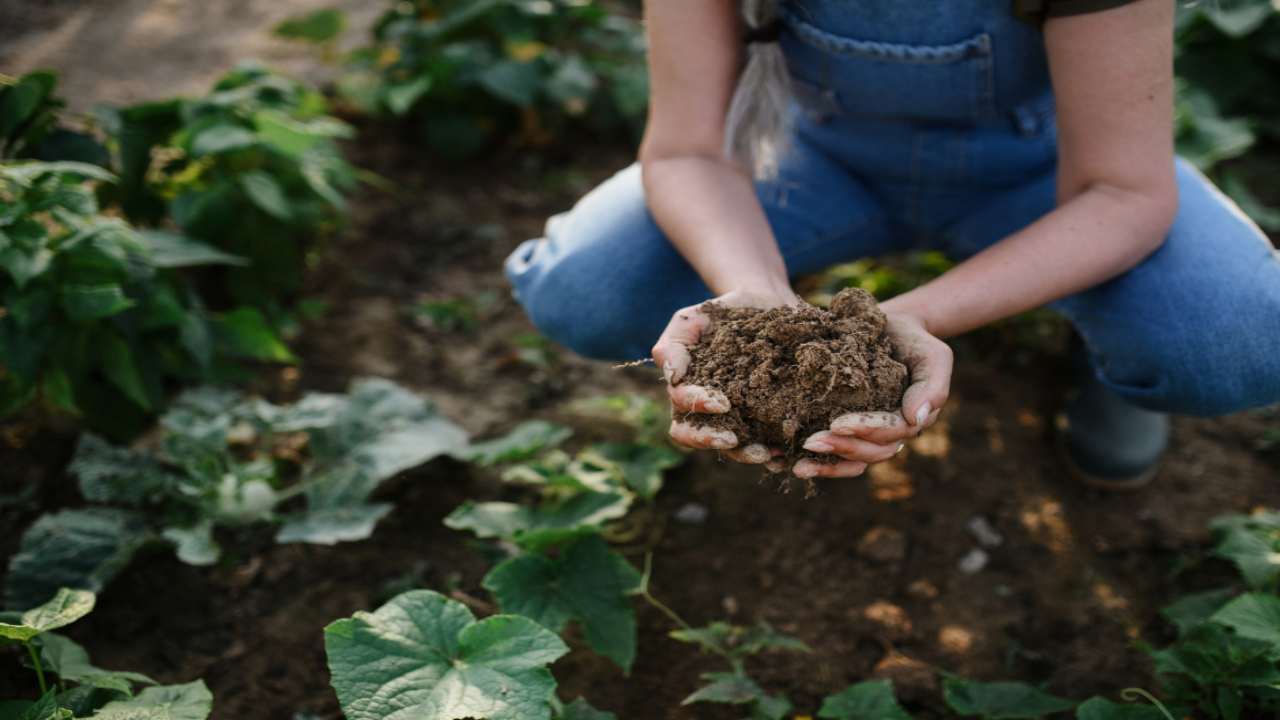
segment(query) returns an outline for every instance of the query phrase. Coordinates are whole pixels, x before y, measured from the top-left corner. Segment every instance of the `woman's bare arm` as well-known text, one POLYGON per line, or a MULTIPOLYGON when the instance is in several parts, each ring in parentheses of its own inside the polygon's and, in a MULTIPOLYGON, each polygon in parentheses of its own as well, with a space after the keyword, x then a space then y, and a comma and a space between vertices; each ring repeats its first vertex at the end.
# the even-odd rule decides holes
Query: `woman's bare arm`
POLYGON ((725 117, 741 70, 742 55, 738 0, 648 0, 645 4, 651 83, 650 106, 646 133, 639 154, 648 206, 661 228, 716 295, 738 291, 790 301, 794 299, 780 252, 756 195, 752 179, 746 170, 723 155, 725 117))
POLYGON ((946 338, 1045 304, 1099 284, 1135 266, 1163 243, 1177 210, 1172 121, 1173 4, 1165 0, 1143 0, 1111 10, 1048 20, 1045 35, 1058 112, 1059 140, 1058 207, 1042 219, 971 258, 937 280, 884 303, 885 310, 918 317, 931 334, 946 338))

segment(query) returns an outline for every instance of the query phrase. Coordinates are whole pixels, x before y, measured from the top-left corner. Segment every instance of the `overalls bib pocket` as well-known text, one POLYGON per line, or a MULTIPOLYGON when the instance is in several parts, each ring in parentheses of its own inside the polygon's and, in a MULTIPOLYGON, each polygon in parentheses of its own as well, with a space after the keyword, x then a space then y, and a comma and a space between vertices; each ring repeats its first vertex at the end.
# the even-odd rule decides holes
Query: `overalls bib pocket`
POLYGON ((792 75, 802 92, 797 93, 798 103, 812 114, 835 105, 842 114, 860 118, 947 123, 969 123, 987 120, 995 116, 992 39, 986 32, 935 45, 891 43, 836 35, 806 22, 793 13, 783 13, 787 30, 781 39, 792 75), (826 105, 814 106, 815 98, 826 105))

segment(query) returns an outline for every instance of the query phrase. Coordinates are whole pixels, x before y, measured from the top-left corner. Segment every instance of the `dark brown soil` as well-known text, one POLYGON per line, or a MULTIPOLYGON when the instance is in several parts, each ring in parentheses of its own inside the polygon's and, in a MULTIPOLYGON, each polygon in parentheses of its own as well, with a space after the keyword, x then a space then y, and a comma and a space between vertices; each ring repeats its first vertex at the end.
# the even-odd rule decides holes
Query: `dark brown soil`
POLYGON ((828 310, 807 305, 767 309, 728 307, 714 301, 703 306, 713 324, 694 347, 687 382, 723 392, 731 404, 730 412, 719 415, 690 415, 690 422, 734 431, 741 446, 757 443, 783 450, 788 467, 805 452, 799 448, 811 434, 827 429, 836 417, 855 411, 890 411, 900 407, 908 375, 906 367, 896 359, 885 331, 886 319, 870 292, 850 287, 836 295, 828 310))

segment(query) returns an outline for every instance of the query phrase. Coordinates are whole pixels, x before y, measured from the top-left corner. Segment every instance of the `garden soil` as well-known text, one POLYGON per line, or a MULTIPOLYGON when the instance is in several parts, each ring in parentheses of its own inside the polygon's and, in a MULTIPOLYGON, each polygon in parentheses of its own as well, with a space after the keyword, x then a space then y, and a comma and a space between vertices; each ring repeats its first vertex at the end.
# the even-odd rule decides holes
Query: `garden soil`
POLYGON ((857 411, 891 411, 899 409, 907 385, 908 369, 893 356, 886 330, 886 321, 873 296, 861 289, 847 288, 833 298, 829 310, 807 305, 766 309, 729 307, 713 302, 703 307, 712 323, 697 345, 690 348, 691 362, 685 382, 721 391, 727 398, 732 409, 726 414, 688 414, 684 419, 690 423, 733 431, 741 446, 760 444, 783 451, 781 458, 789 467, 800 457, 819 457, 800 448, 810 435, 827 429, 838 416, 857 411))
MULTIPOLYGON (((942 717, 937 672, 1045 683, 1051 691, 1074 697, 1152 684, 1149 661, 1132 647, 1138 639, 1158 644, 1170 638, 1155 610, 1180 594, 1219 582, 1228 573, 1205 558, 1206 524, 1217 514, 1280 505, 1280 456, 1260 449, 1265 430, 1280 419, 1273 410, 1213 420, 1177 419, 1169 457, 1150 490, 1105 495, 1073 483, 1053 449, 1052 426, 1065 372, 1056 344, 1021 340, 1013 327, 959 339, 953 395, 939 421, 898 456, 854 480, 824 484, 819 501, 761 491, 758 471, 701 452, 671 474, 653 509, 641 515, 646 531, 626 552, 638 565, 646 549, 655 552, 653 592, 692 623, 765 621, 808 642, 813 654, 758 657, 748 667, 769 692, 787 692, 799 711, 813 715, 822 696, 869 676, 891 676, 917 718, 942 717), (1002 536, 999 546, 983 547, 968 527, 980 517, 1002 536), (691 502, 709 511, 701 523, 680 522, 691 502), (988 560, 959 569, 961 560, 980 548, 988 560)), ((353 160, 399 185, 395 192, 370 191, 354 201, 351 230, 335 242, 308 283, 330 309, 294 341, 302 362, 265 379, 259 389, 281 402, 311 390, 343 390, 352 377, 379 373, 425 393, 475 435, 496 434, 531 416, 566 422, 579 431, 571 443, 628 438, 627 431, 564 410, 574 400, 627 390, 663 398, 651 368, 616 371, 540 344, 504 285, 499 262, 518 242, 539 232, 543 221, 628 160, 628 151, 588 148, 542 162, 511 153, 461 169, 432 166, 393 130, 365 126, 353 160), (444 331, 418 321, 409 310, 416 302, 464 296, 485 299, 474 328, 444 331)), ((103 592, 94 614, 67 629, 100 667, 141 671, 167 684, 204 677, 215 694, 215 720, 339 719, 324 660, 323 626, 414 586, 447 590, 482 614, 493 609, 479 583, 487 563, 469 536, 443 528, 442 518, 466 498, 502 499, 511 491, 490 471, 440 459, 383 485, 378 498, 396 505, 370 540, 328 547, 271 544, 269 531, 222 537, 228 558, 216 568, 189 568, 162 551, 140 558, 103 592)), ((553 667, 566 700, 581 695, 624 720, 737 718, 733 709, 678 704, 717 663, 667 636, 671 624, 661 613, 639 603, 639 656, 630 678, 571 638, 574 650, 553 667)), ((62 473, 72 441, 11 424, 0 428, 0 558, 13 555, 19 533, 41 513, 78 504, 73 485, 62 473)), ((16 673, 17 655, 0 654, 0 697, 34 693, 30 673, 16 673)))

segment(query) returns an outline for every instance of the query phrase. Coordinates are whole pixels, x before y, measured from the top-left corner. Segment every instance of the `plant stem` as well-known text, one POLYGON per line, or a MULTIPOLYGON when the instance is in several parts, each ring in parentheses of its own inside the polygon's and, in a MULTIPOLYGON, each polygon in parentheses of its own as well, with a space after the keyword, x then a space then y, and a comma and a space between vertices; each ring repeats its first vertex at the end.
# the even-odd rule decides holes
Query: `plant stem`
POLYGON ((24 643, 32 660, 34 669, 37 675, 40 691, 42 696, 47 693, 48 688, 39 654, 33 645, 29 641, 24 643))
POLYGON ((1169 720, 1176 720, 1161 702, 1145 689, 1134 687, 1123 689, 1120 694, 1122 699, 1133 703, 1139 697, 1145 699, 1158 709, 1169 720))
POLYGON ((694 629, 687 622, 674 611, 651 594, 649 589, 652 567, 652 551, 645 554, 645 564, 639 591, 642 597, 653 606, 662 612, 677 625, 686 631, 694 629))

